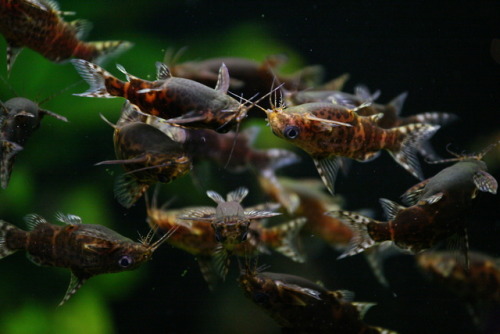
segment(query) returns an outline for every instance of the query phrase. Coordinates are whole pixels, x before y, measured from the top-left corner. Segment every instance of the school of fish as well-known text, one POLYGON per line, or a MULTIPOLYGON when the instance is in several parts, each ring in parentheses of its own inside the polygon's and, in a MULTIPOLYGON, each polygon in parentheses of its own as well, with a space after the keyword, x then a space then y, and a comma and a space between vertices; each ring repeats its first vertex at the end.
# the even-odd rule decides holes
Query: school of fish
MULTIPOLYGON (((23 47, 30 48, 48 60, 58 63, 68 60, 89 86, 88 91, 72 95, 94 98, 122 98, 124 103, 116 125, 100 115, 111 128, 116 158, 95 162, 97 166, 122 165, 123 171, 114 179, 114 197, 126 209, 146 203, 145 217, 151 231, 137 243, 100 224, 86 224, 76 215, 57 213, 58 224, 52 224, 37 214, 26 215, 27 230, 0 219, 0 259, 18 251, 25 251, 31 261, 38 265, 67 268, 71 273, 70 284, 59 305, 65 304, 90 277, 136 269, 150 259, 164 242, 195 256, 202 276, 212 291, 217 284, 232 284, 224 281, 233 264, 238 263, 240 275, 238 281, 243 294, 267 313, 285 333, 397 333, 362 320, 375 302, 354 302, 354 293, 346 290, 329 290, 308 275, 268 272, 257 266, 258 255, 277 252, 298 263, 304 263, 307 257, 300 239, 311 235, 340 252, 339 260, 364 252, 377 277, 387 248, 414 255, 422 271, 429 277, 445 283, 464 300, 480 310, 472 315, 481 328, 480 315, 500 306, 500 277, 497 260, 471 252, 468 234, 469 221, 483 197, 497 195, 498 183, 483 160, 484 156, 497 148, 498 140, 476 154, 454 154, 455 158, 441 159, 429 142, 441 127, 460 121, 459 114, 431 111, 400 117, 407 92, 402 93, 387 104, 378 103, 379 91, 372 93, 364 86, 357 86, 352 94, 342 90, 348 74, 323 83, 322 66, 308 66, 291 75, 279 74, 279 66, 287 60, 283 56, 269 55, 262 62, 236 57, 216 58, 178 63, 181 52, 168 51, 163 62, 156 62, 156 77, 154 81, 138 78, 117 64, 125 80, 116 77, 102 67, 104 61, 129 49, 133 44, 126 41, 84 42, 90 23, 84 20, 65 22, 64 17, 72 13, 61 11, 54 0, 0 0, 0 31, 7 43, 6 72, 11 73, 15 59, 23 47), (342 194, 337 194, 335 183, 340 170, 344 171, 348 183, 350 161, 369 162, 377 157, 386 150, 398 164, 419 181, 402 194, 404 206, 385 198, 379 199, 387 220, 375 219, 372 214, 344 210, 342 194), (174 180, 191 175, 199 190, 215 202, 215 206, 204 206, 199 203, 180 208, 158 205, 158 187, 175 187, 174 180), (249 172, 255 176, 252 188, 242 184, 224 197, 214 190, 204 188, 196 173, 203 162, 233 174, 249 172), (299 162, 302 155, 311 159, 317 170, 318 178, 300 180, 278 176, 278 170, 299 162), (289 143, 289 149, 279 148, 261 149, 255 147, 256 136, 267 128, 281 144, 289 143), (419 155, 428 163, 455 163, 432 175, 423 175, 419 155), (257 192, 262 203, 243 203, 250 192, 257 192), (245 126, 249 117, 257 119, 263 126, 245 126), (481 289, 486 275, 490 276, 488 289, 481 289), (449 253, 435 252, 444 247, 449 253)), ((39 103, 23 97, 13 97, 0 104, 0 184, 3 189, 8 187, 16 156, 29 147, 27 140, 40 125, 44 115, 66 122, 66 117, 41 108, 39 103)), ((87 117, 100 117, 90 109, 87 117)))

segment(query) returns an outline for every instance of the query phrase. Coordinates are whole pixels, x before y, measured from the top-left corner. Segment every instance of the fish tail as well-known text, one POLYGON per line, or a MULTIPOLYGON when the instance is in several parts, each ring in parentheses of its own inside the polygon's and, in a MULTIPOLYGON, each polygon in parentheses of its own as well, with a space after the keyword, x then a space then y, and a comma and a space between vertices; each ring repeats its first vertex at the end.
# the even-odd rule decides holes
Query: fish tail
POLYGON ((377 221, 354 212, 344 211, 331 211, 324 214, 336 218, 340 220, 350 228, 351 228, 353 235, 349 244, 346 249, 338 258, 339 259, 357 254, 375 245, 375 241, 371 237, 369 233, 367 228, 369 223, 379 223, 377 221))
POLYGON ((76 96, 110 98, 115 96, 110 94, 107 90, 106 85, 106 78, 114 78, 111 74, 99 66, 85 60, 81 59, 73 59, 71 61, 80 75, 90 86, 90 87, 86 92, 78 94, 72 94, 76 96))
POLYGON ((419 123, 423 123, 437 125, 445 125, 455 121, 458 119, 458 116, 452 113, 440 112, 425 112, 410 117, 408 118, 414 119, 419 123))
POLYGON ((117 176, 114 187, 114 193, 115 197, 120 204, 126 208, 132 207, 135 203, 144 193, 151 185, 139 182, 136 178, 129 174, 117 176))
POLYGON ((278 252, 288 257, 297 262, 301 263, 305 262, 305 257, 303 253, 299 251, 298 240, 298 235, 300 231, 306 222, 306 218, 301 217, 291 221, 275 227, 271 228, 271 234, 275 234, 279 240, 279 243, 274 249, 278 252))
POLYGON ((98 64, 102 64, 110 58, 115 57, 129 49, 133 46, 133 43, 126 41, 96 41, 92 42, 85 43, 90 45, 94 49, 96 50, 96 56, 90 60, 98 64))
POLYGON ((6 240, 7 233, 10 231, 22 231, 22 230, 13 225, 2 220, 0 220, 0 259, 1 259, 13 253, 19 249, 11 249, 7 247, 6 240))
POLYGON ((404 135, 404 138, 401 143, 394 149, 388 148, 389 152, 398 163, 409 172, 420 180, 424 179, 416 153, 423 147, 425 142, 431 138, 440 127, 439 125, 421 124, 410 124, 392 129, 396 133, 394 134, 404 135))

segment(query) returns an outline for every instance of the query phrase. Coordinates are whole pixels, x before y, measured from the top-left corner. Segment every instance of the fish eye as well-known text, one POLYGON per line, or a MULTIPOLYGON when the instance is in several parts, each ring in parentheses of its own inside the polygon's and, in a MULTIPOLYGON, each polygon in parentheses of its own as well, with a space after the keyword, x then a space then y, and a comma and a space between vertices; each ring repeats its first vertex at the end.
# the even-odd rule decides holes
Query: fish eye
POLYGON ((286 138, 290 139, 294 139, 298 137, 300 132, 300 129, 296 126, 290 125, 285 128, 283 133, 286 138))
POLYGON ((254 292, 252 296, 253 301, 258 304, 264 304, 268 302, 269 300, 269 296, 266 294, 262 292, 254 292))
POLYGON ((133 263, 133 259, 129 255, 125 255, 121 257, 120 258, 118 261, 119 266, 123 268, 127 268, 128 267, 133 263))

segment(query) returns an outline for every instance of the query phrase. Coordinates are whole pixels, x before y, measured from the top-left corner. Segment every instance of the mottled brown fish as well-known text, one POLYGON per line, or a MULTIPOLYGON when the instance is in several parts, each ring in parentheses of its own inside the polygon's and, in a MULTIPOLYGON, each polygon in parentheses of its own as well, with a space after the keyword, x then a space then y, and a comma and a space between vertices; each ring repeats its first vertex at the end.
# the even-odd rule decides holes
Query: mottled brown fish
MULTIPOLYGON (((341 257, 357 254, 379 242, 391 241, 400 248, 416 253, 434 246, 445 239, 457 234, 465 239, 467 221, 472 202, 479 191, 496 194, 498 185, 494 177, 487 172, 487 165, 480 159, 497 144, 488 147, 479 154, 465 156, 447 160, 459 160, 455 164, 442 170, 433 177, 423 181, 409 189, 403 196, 403 201, 411 207, 404 207, 386 199, 379 200, 388 218, 387 222, 378 221, 353 212, 343 211, 332 211, 327 214, 340 219, 353 229, 354 235, 350 246, 341 257)), ((463 250, 467 262, 468 251, 466 242, 463 250)))
POLYGON ((0 0, 0 33, 5 37, 7 44, 7 69, 9 73, 17 56, 23 47, 27 47, 39 53, 51 61, 60 62, 73 57, 98 62, 109 56, 123 51, 131 47, 131 43, 124 41, 109 41, 87 42, 82 41, 92 24, 84 20, 77 20, 66 23, 61 16, 75 13, 60 12, 57 2, 53 0, 0 0))
POLYGON ((229 256, 234 253, 234 248, 246 240, 248 236, 250 224, 252 220, 276 216, 282 214, 276 212, 247 209, 245 210, 240 203, 248 195, 248 188, 241 187, 228 193, 226 200, 219 194, 214 191, 207 191, 207 195, 218 204, 216 208, 207 207, 200 209, 187 210, 177 217, 179 219, 188 220, 205 221, 210 223, 215 233, 215 239, 219 244, 213 255, 216 265, 216 269, 221 277, 225 279, 229 266, 229 256))
POLYGON ((138 108, 127 101, 124 105, 121 116, 116 125, 109 123, 115 129, 113 138, 116 156, 118 160, 112 160, 100 162, 96 165, 121 164, 127 172, 116 179, 114 191, 117 199, 123 206, 129 208, 137 201, 150 186, 158 182, 168 183, 188 173, 192 167, 192 162, 190 157, 185 151, 184 147, 153 126, 141 122, 142 114, 138 108))
POLYGON ((24 231, 9 223, 0 220, 0 259, 20 250, 25 250, 30 260, 39 265, 68 268, 71 272, 71 280, 65 296, 59 305, 63 305, 89 278, 100 274, 118 272, 135 269, 145 262, 150 260, 155 251, 176 229, 171 229, 158 240, 152 244, 153 232, 139 242, 135 242, 101 225, 83 224, 80 217, 73 215, 58 214, 56 218, 65 225, 57 225, 49 223, 39 215, 32 214, 25 217, 30 231, 24 231))
POLYGON ((15 159, 16 155, 23 149, 28 139, 36 129, 40 126, 42 118, 46 115, 53 117, 62 121, 67 122, 66 118, 62 116, 45 109, 41 109, 38 104, 28 99, 21 97, 15 97, 3 103, 0 100, 0 141, 1 145, 0 158, 0 180, 2 188, 7 188, 15 159))
POLYGON ((89 97, 123 97, 127 99, 144 113, 162 118, 172 123, 198 128, 208 128, 221 132, 226 132, 239 123, 245 118, 248 110, 253 104, 246 106, 227 94, 229 83, 229 73, 224 64, 220 67, 218 83, 214 89, 192 80, 181 78, 173 77, 165 64, 157 62, 157 80, 153 81, 142 80, 127 73, 122 66, 118 66, 119 70, 125 73, 128 81, 124 82, 118 79, 100 67, 84 60, 80 59, 71 61, 79 73, 89 84, 90 88, 87 92, 74 95, 89 97))
POLYGON ((352 302, 353 293, 346 291, 330 291, 321 286, 302 277, 287 274, 255 271, 247 268, 241 272, 239 282, 246 296, 270 315, 283 329, 284 333, 312 333, 366 334, 387 334, 396 332, 385 329, 368 325, 361 319, 373 303, 352 302))
MULTIPOLYGON (((210 221, 193 219, 188 221, 177 217, 189 212, 214 211, 213 207, 194 207, 179 209, 168 209, 164 207, 157 207, 155 197, 149 207, 148 205, 147 220, 152 229, 158 228, 166 232, 177 227, 176 233, 167 240, 168 243, 189 253, 196 256, 201 271, 210 288, 214 287, 219 278, 217 263, 214 263, 214 254, 219 248, 219 243, 216 239, 215 231, 210 221)), ((297 218, 288 222, 271 227, 266 227, 258 220, 252 220, 248 228, 248 232, 245 240, 235 245, 232 249, 233 254, 239 257, 245 257, 254 256, 274 250, 288 257, 297 262, 304 262, 304 257, 300 252, 297 245, 297 237, 302 227, 305 223, 305 218, 297 218)), ((246 209, 256 211, 274 209, 274 205, 262 205, 255 207, 246 209)))
POLYGON ((267 111, 269 125, 275 135, 306 151, 313 159, 320 175, 330 192, 334 193, 334 184, 341 157, 353 159, 360 161, 368 161, 377 157, 381 150, 386 149, 400 165, 417 178, 424 179, 415 153, 422 142, 428 139, 438 130, 439 126, 424 124, 410 124, 405 126, 388 129, 380 128, 376 123, 380 115, 375 115, 367 117, 359 116, 356 111, 365 105, 352 109, 332 103, 319 103, 308 103, 288 108, 276 107, 267 111))

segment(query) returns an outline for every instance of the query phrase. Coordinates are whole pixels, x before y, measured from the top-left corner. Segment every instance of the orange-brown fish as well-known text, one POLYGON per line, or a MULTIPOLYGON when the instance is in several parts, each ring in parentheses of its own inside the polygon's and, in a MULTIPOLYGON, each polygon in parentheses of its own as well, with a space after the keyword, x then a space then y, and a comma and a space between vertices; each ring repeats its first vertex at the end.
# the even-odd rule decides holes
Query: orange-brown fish
POLYGON ((81 59, 71 60, 80 75, 89 83, 90 88, 87 92, 74 95, 90 97, 124 97, 137 106, 144 113, 163 118, 169 122, 197 128, 208 128, 221 132, 226 132, 239 123, 245 118, 249 107, 239 102, 227 94, 229 83, 229 73, 226 66, 222 65, 219 72, 219 81, 214 89, 189 79, 173 77, 165 64, 157 62, 157 80, 153 81, 142 80, 127 73, 122 66, 117 67, 126 74, 128 81, 124 82, 116 78, 99 66, 81 59))
MULTIPOLYGON (((166 241, 172 245, 196 256, 201 271, 210 288, 214 287, 219 278, 217 271, 217 263, 214 263, 214 253, 219 249, 219 241, 217 241, 215 231, 210 221, 193 219, 188 222, 177 217, 187 212, 214 211, 213 207, 194 207, 168 210, 164 207, 157 207, 155 198, 148 207, 147 220, 152 229, 160 228, 164 232, 177 227, 176 233, 166 241)), ((235 245, 232 249, 233 254, 240 257, 254 256, 264 253, 268 253, 270 248, 298 262, 303 262, 304 258, 298 249, 297 242, 297 236, 305 222, 305 218, 297 218, 286 223, 267 228, 258 220, 252 220, 248 228, 248 232, 245 240, 235 245)), ((272 204, 247 209, 254 211, 274 209, 272 204)))
POLYGON ((0 259, 20 250, 25 250, 30 260, 39 265, 68 268, 71 272, 71 280, 65 296, 59 305, 63 304, 91 277, 101 274, 118 272, 135 269, 145 262, 150 260, 155 251, 175 230, 170 230, 157 241, 152 244, 153 232, 139 242, 135 242, 101 225, 83 224, 80 217, 73 215, 58 214, 56 218, 65 225, 51 224, 39 215, 32 214, 25 217, 30 231, 24 231, 9 223, 0 220, 0 259))
POLYGON ((362 319, 367 310, 375 304, 371 303, 353 302, 353 293, 346 291, 331 291, 313 282, 298 276, 280 273, 260 272, 254 270, 246 269, 241 272, 239 280, 240 285, 243 289, 246 296, 270 315, 283 329, 283 333, 318 333, 367 334, 387 334, 396 332, 385 329, 368 325, 362 319))
POLYGON ((137 201, 150 186, 158 182, 168 183, 188 173, 192 167, 192 162, 190 157, 185 151, 184 147, 153 126, 141 122, 141 114, 137 107, 127 101, 124 105, 121 116, 116 125, 109 123, 115 129, 113 138, 116 156, 118 160, 111 160, 98 163, 98 165, 109 164, 122 164, 126 172, 116 179, 114 191, 117 199, 124 207, 130 207, 137 201))
POLYGON ((282 177, 277 177, 278 184, 282 186, 283 190, 289 196, 277 195, 281 192, 269 189, 270 184, 268 179, 260 178, 261 184, 265 184, 267 188, 265 192, 271 195, 272 199, 277 201, 281 198, 297 198, 292 212, 288 212, 295 216, 306 217, 307 221, 302 230, 303 235, 313 235, 325 241, 330 245, 336 248, 342 249, 346 247, 353 236, 353 232, 343 222, 336 218, 323 214, 328 211, 337 210, 341 209, 342 199, 338 196, 332 197, 325 192, 326 189, 321 181, 314 179, 302 179, 298 180, 282 177))
POLYGON ((7 188, 15 159, 16 155, 23 149, 28 139, 32 134, 40 125, 42 119, 46 114, 63 121, 67 122, 66 118, 62 116, 45 109, 41 109, 38 104, 28 99, 21 97, 15 97, 3 103, 0 100, 0 141, 1 145, 0 160, 0 179, 2 188, 7 188))
POLYGON ((320 175, 330 192, 334 193, 334 184, 341 157, 353 159, 360 161, 368 161, 376 157, 382 149, 387 150, 399 164, 417 178, 423 178, 416 155, 416 151, 423 141, 428 140, 440 127, 436 125, 422 124, 411 124, 390 129, 384 129, 377 126, 376 122, 380 115, 375 115, 367 117, 358 115, 356 111, 365 105, 352 109, 332 103, 316 102, 286 108, 278 107, 266 111, 270 127, 275 135, 306 151, 313 159, 320 175))
POLYGON ((9 72, 17 56, 23 47, 27 47, 39 53, 51 61, 60 62, 75 57, 91 61, 100 62, 109 55, 118 53, 131 47, 131 43, 124 41, 111 41, 85 42, 81 40, 87 33, 91 24, 84 20, 76 20, 68 23, 63 20, 62 15, 71 13, 61 12, 56 1, 52 0, 0 0, 0 33, 5 37, 7 44, 7 68, 9 72))
POLYGON ((215 239, 219 244, 213 255, 216 266, 216 269, 221 277, 225 279, 229 266, 229 256, 234 253, 234 248, 246 240, 248 236, 250 224, 252 220, 276 216, 282 214, 276 212, 248 209, 244 209, 241 204, 242 200, 248 195, 248 188, 241 187, 227 194, 226 200, 219 194, 212 190, 207 191, 207 196, 217 203, 217 208, 207 207, 199 209, 188 210, 179 215, 177 219, 206 221, 210 223, 215 233, 215 239))
MULTIPOLYGON (((434 176, 412 187, 403 196, 403 201, 411 207, 404 207, 386 199, 380 199, 381 203, 388 218, 387 222, 378 221, 353 212, 343 211, 331 211, 327 215, 341 219, 351 227, 355 235, 351 245, 341 257, 357 254, 379 242, 391 241, 400 248, 416 253, 434 246, 445 239, 456 234, 466 237, 466 225, 472 202, 479 191, 496 194, 498 185, 494 177, 486 171, 487 167, 481 159, 495 145, 491 145, 477 155, 469 155, 449 160, 459 160, 455 164, 444 169, 434 176)), ((466 261, 468 253, 467 244, 464 249, 466 261)))

